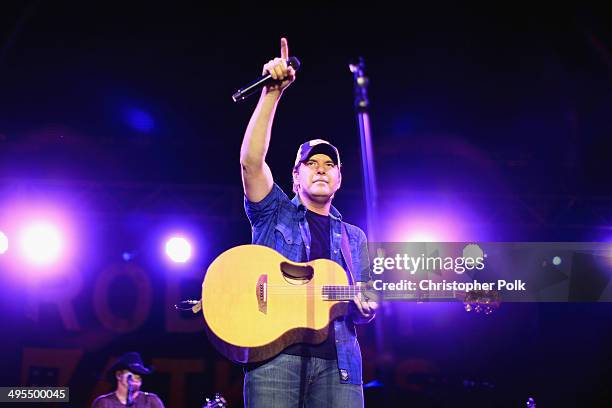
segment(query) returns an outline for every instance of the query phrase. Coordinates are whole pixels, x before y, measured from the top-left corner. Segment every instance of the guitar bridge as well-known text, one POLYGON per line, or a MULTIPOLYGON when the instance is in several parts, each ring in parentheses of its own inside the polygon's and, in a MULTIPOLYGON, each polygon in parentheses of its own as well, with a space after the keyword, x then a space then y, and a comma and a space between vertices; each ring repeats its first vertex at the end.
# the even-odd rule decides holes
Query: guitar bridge
POLYGON ((258 304, 259 311, 263 313, 267 313, 267 275, 261 275, 258 279, 256 287, 256 293, 258 304))

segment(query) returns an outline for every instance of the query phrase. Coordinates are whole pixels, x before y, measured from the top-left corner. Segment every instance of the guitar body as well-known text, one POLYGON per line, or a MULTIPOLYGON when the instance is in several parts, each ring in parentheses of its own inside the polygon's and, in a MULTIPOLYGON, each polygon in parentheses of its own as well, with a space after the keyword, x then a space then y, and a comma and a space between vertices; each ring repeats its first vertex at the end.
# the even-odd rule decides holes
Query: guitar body
POLYGON ((209 338, 218 351, 231 360, 240 363, 258 362, 274 357, 289 345, 302 342, 313 344, 321 343, 327 338, 330 322, 346 313, 348 302, 323 300, 321 287, 325 285, 348 285, 348 278, 343 268, 332 260, 321 259, 303 263, 291 262, 271 248, 257 245, 243 245, 228 250, 215 259, 208 269, 202 287, 202 308, 209 338))

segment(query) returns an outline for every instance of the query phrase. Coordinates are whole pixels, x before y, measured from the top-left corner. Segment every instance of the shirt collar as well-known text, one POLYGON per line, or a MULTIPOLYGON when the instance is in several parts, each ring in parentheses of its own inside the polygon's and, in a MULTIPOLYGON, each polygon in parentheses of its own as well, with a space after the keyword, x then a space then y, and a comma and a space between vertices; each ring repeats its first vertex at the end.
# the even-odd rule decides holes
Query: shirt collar
MULTIPOLYGON (((299 198, 299 194, 298 196, 297 193, 291 201, 293 205, 297 208, 299 216, 304 217, 307 210, 299 198)), ((332 219, 340 221, 342 220, 342 216, 340 212, 332 205, 330 207, 330 214, 329 214, 332 218, 332 219)))

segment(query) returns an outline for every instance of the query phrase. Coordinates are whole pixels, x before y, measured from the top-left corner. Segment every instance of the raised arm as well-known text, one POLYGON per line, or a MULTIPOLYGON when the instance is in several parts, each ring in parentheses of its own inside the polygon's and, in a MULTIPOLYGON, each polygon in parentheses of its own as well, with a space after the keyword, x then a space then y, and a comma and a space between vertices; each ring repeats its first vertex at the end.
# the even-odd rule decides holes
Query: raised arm
POLYGON ((276 108, 284 90, 295 80, 295 70, 287 65, 289 54, 288 44, 286 38, 281 38, 281 57, 269 61, 263 68, 263 73, 269 72, 276 81, 263 89, 257 105, 252 115, 244 135, 240 155, 240 159, 244 192, 249 201, 259 202, 271 191, 273 184, 273 179, 270 168, 265 161, 266 154, 270 143, 272 125, 276 108))

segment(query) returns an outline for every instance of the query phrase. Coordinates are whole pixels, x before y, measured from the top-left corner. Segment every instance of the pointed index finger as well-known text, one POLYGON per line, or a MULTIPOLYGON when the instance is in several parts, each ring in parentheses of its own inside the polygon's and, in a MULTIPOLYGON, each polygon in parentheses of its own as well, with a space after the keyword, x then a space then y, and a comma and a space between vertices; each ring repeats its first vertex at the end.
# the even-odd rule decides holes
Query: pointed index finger
POLYGON ((287 39, 283 37, 282 39, 281 37, 281 58, 288 60, 289 56, 289 51, 287 39))

